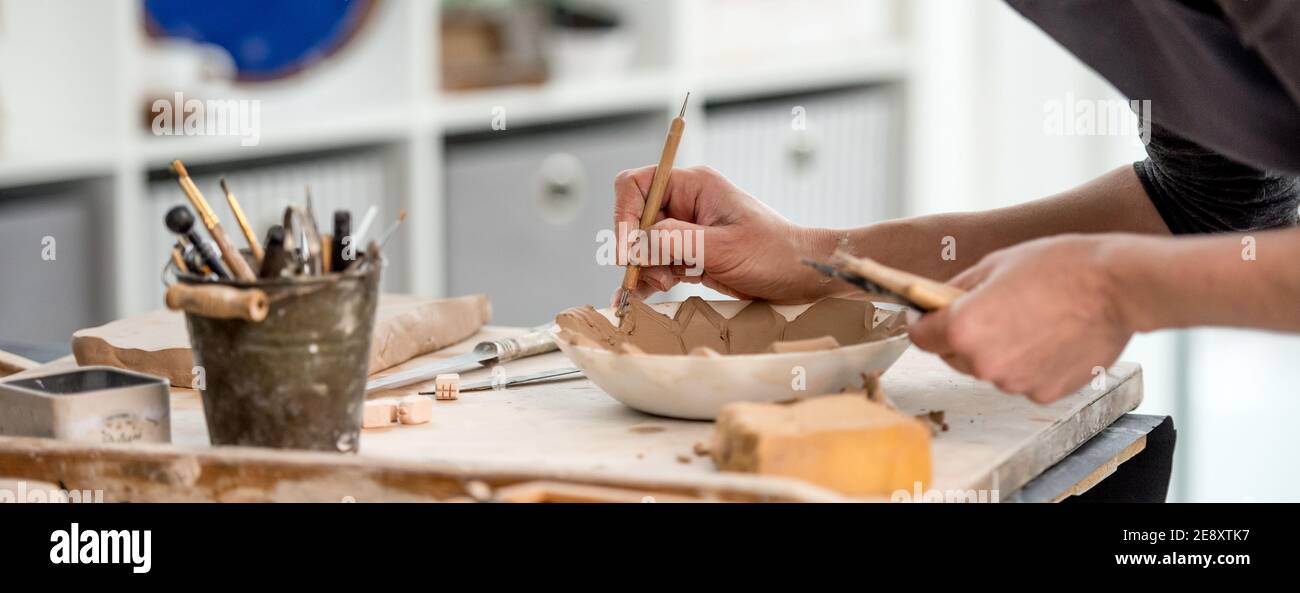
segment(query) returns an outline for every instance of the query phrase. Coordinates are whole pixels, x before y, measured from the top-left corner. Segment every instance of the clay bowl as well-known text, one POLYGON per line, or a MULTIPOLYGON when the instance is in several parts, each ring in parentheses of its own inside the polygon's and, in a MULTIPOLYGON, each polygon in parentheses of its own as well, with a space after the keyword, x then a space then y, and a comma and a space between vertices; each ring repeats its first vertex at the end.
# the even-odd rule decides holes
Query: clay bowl
MULTIPOLYGON (((837 393, 846 388, 861 388, 863 373, 885 372, 911 344, 905 332, 894 336, 823 351, 726 355, 713 357, 615 352, 598 346, 576 344, 557 337, 558 346, 591 381, 618 401, 641 412, 682 419, 713 420, 726 404, 739 401, 772 402, 837 393), (797 391, 793 386, 796 367, 802 367, 807 389, 797 391)), ((732 317, 747 305, 749 301, 709 301, 710 305, 726 318, 732 317)), ((903 313, 896 304, 876 303, 875 323, 903 313)), ((793 319, 811 305, 772 306, 787 319, 793 319)), ((656 310, 672 318, 682 302, 651 304, 656 310)), ((599 309, 599 313, 614 323, 616 319, 610 309, 599 309)))

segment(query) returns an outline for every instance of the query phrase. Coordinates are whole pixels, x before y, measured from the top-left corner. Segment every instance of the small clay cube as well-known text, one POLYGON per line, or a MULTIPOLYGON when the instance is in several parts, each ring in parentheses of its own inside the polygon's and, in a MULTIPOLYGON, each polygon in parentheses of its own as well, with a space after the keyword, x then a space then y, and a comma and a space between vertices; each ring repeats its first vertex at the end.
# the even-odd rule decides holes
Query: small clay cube
POLYGON ((435 395, 437 400, 454 400, 458 399, 459 393, 459 386, 460 378, 458 373, 436 375, 435 381, 435 395))
POLYGON ((397 422, 397 403, 391 399, 381 399, 365 401, 363 412, 363 420, 362 424, 363 428, 377 428, 388 427, 397 422))
POLYGON ((414 395, 401 399, 398 406, 398 418, 401 423, 405 425, 410 425, 423 424, 429 422, 432 418, 433 402, 433 398, 420 395, 414 395))

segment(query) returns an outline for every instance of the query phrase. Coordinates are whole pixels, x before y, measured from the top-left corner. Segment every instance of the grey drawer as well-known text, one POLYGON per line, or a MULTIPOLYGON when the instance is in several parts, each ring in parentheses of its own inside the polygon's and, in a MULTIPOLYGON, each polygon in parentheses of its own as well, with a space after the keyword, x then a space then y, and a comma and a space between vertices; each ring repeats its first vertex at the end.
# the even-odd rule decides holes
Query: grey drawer
POLYGON ((447 281, 450 294, 488 293, 494 308, 494 324, 533 325, 549 321, 562 309, 583 304, 606 306, 622 278, 622 268, 596 265, 597 232, 613 227, 613 179, 619 171, 656 162, 668 124, 667 117, 641 116, 590 123, 578 126, 490 134, 448 140, 446 150, 447 281))
POLYGON ((895 87, 883 85, 726 104, 714 104, 707 107, 707 128, 705 134, 705 161, 741 187, 796 223, 813 226, 839 228, 859 226, 900 215, 901 207, 898 178, 902 170, 899 143, 901 104, 895 87), (795 129, 796 108, 802 116, 803 129, 795 129))
POLYGON ((103 246, 106 238, 94 223, 98 191, 93 181, 20 190, 0 191, 0 340, 38 344, 68 344, 72 333, 79 329, 102 323, 107 312, 106 301, 113 292, 100 272, 107 263, 103 246), (46 237, 53 240, 53 260, 42 257, 46 237))

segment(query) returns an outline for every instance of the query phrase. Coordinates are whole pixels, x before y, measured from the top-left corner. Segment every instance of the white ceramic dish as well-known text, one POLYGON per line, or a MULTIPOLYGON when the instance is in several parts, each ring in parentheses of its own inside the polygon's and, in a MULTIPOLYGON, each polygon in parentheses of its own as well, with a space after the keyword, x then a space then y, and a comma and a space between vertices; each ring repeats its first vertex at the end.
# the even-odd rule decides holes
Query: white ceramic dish
MULTIPOLYGON (((733 355, 715 357, 618 353, 605 349, 571 344, 562 339, 555 340, 560 348, 591 381, 617 400, 635 409, 657 415, 686 419, 713 420, 725 404, 739 401, 770 402, 837 393, 845 388, 860 388, 863 374, 887 370, 911 344, 904 333, 886 339, 850 345, 827 351, 733 355), (796 389, 801 374, 803 390, 796 389)), ((729 318, 738 313, 749 301, 709 301, 716 311, 729 318)), ((903 314, 896 305, 877 303, 876 324, 889 316, 903 314)), ((811 305, 773 306, 777 312, 791 320, 811 305)), ((670 302, 651 305, 660 312, 673 317, 681 302, 670 302)), ((611 309, 599 309, 600 313, 613 322, 614 317, 611 309)))

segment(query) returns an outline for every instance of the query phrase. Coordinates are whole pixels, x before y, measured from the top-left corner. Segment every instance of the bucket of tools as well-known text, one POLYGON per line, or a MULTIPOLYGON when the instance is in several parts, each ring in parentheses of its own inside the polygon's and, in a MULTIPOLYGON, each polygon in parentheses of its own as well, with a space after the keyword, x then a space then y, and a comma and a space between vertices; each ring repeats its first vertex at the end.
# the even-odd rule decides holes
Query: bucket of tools
POLYGON ((358 451, 372 332, 378 299, 380 265, 365 265, 354 271, 316 276, 300 276, 247 283, 228 281, 212 282, 192 275, 178 274, 178 284, 169 289, 169 302, 184 310, 196 367, 196 387, 200 388, 210 442, 214 445, 236 445, 348 452, 358 451))
MULTIPOLYGON (((371 242, 363 252, 317 230, 309 196, 306 207, 291 205, 286 209, 284 223, 269 229, 264 249, 257 240, 225 182, 221 184, 250 248, 238 251, 179 161, 174 163, 182 187, 199 216, 180 205, 168 212, 166 223, 179 239, 166 273, 176 279, 168 285, 164 300, 170 309, 184 311, 195 366, 193 386, 200 391, 211 444, 348 452, 358 450, 382 262, 379 243, 371 242), (208 241, 197 231, 200 219, 213 240, 208 241)), ((335 236, 349 241, 355 237, 336 212, 335 236)))

